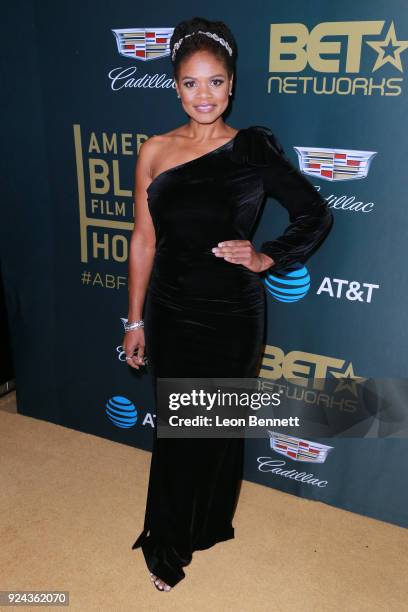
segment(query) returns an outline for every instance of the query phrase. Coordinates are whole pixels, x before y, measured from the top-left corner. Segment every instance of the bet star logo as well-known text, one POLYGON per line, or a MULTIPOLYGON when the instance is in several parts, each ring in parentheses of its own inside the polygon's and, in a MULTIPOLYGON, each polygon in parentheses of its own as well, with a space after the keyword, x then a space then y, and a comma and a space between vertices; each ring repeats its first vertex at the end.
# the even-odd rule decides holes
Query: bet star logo
POLYGON ((367 45, 373 48, 378 54, 376 61, 373 68, 373 72, 380 68, 388 62, 403 73, 403 70, 401 60, 401 53, 408 48, 408 41, 398 41, 396 37, 394 22, 392 21, 384 41, 366 41, 367 45))

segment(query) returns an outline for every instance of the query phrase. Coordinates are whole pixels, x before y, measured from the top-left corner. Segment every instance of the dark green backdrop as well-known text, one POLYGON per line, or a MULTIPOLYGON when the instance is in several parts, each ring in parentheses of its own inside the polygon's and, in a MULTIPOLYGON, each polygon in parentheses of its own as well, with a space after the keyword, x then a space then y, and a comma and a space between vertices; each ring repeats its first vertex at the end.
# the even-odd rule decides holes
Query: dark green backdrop
MULTIPOLYGON (((312 283, 307 295, 293 303, 283 303, 268 293, 268 334, 266 352, 286 356, 298 350, 297 361, 305 366, 331 363, 326 376, 402 379, 406 374, 407 345, 406 204, 406 71, 408 20, 404 2, 391 0, 386 7, 378 0, 362 3, 346 0, 339 5, 316 0, 312 8, 302 0, 233 3, 224 0, 191 6, 190 2, 137 4, 128 0, 59 2, 18 0, 4 8, 2 65, 3 163, 1 230, 1 256, 15 357, 18 412, 150 450, 154 409, 150 376, 129 370, 117 352, 123 337, 120 317, 127 317, 127 251, 133 217, 132 204, 133 175, 138 143, 150 135, 163 132, 187 121, 171 84, 171 64, 168 56, 145 61, 120 55, 113 29, 173 28, 179 20, 199 15, 228 22, 240 48, 235 91, 228 123, 237 128, 255 124, 268 126, 275 132, 293 163, 304 171, 294 147, 335 149, 366 164, 364 151, 376 153, 361 176, 338 178, 307 176, 329 202, 336 220, 330 238, 306 265, 312 283), (276 52, 278 23, 289 35, 294 25, 305 38, 297 55, 285 54, 286 65, 269 62, 270 43, 276 52), (108 417, 106 405, 120 405, 127 427, 118 426, 108 417), (123 70, 134 82, 113 81, 123 70)), ((333 446, 324 461, 304 463, 274 451, 265 430, 265 440, 247 440, 246 479, 408 527, 406 475, 408 449, 405 437, 380 438, 367 430, 362 438, 311 440, 333 446), (322 488, 258 469, 260 456, 328 482, 322 488)), ((289 219, 279 203, 268 200, 254 240, 256 245, 282 232, 289 219)), ((268 381, 272 371, 266 355, 262 374, 268 381)))

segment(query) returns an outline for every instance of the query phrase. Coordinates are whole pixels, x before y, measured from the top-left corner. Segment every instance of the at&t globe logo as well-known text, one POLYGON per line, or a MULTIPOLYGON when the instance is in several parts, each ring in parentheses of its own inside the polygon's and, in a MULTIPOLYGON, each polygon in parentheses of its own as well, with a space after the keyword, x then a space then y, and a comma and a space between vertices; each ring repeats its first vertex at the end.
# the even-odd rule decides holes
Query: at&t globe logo
POLYGON ((302 264, 298 264, 298 267, 294 267, 284 273, 278 274, 268 273, 265 279, 265 283, 268 293, 272 295, 277 301, 289 303, 298 301, 305 297, 309 290, 311 285, 311 281, 309 273, 306 267, 302 264))
POLYGON ((128 398, 121 396, 114 396, 108 400, 106 404, 106 413, 109 419, 117 426, 123 428, 129 428, 135 425, 137 421, 137 411, 134 404, 128 398))

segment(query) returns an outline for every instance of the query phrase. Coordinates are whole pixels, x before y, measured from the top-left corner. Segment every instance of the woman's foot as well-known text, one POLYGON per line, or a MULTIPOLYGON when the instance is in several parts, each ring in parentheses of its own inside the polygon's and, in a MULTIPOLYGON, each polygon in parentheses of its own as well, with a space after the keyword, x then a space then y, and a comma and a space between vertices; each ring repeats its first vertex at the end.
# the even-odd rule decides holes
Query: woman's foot
POLYGON ((152 573, 150 572, 151 579, 158 590, 163 591, 167 591, 171 590, 172 587, 170 586, 152 573))

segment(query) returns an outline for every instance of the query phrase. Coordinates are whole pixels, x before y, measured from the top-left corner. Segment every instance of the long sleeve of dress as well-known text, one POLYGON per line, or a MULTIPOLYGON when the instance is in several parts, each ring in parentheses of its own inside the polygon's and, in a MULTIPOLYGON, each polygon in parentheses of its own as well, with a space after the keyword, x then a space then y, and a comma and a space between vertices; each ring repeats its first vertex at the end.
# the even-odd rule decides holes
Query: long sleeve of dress
POLYGON ((259 250, 272 258, 275 262, 267 271, 283 271, 295 263, 305 263, 310 256, 319 248, 328 235, 332 227, 334 219, 327 203, 312 184, 307 179, 290 161, 286 156, 282 146, 277 138, 269 128, 262 126, 253 126, 241 131, 239 140, 236 144, 235 155, 239 158, 245 158, 248 164, 259 167, 265 193, 278 201, 288 211, 290 223, 281 236, 273 240, 263 242, 259 250))

